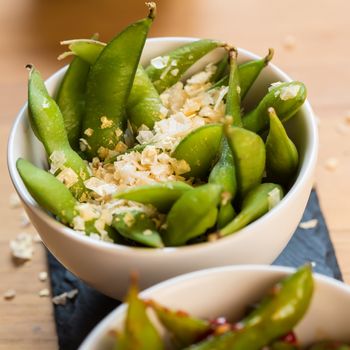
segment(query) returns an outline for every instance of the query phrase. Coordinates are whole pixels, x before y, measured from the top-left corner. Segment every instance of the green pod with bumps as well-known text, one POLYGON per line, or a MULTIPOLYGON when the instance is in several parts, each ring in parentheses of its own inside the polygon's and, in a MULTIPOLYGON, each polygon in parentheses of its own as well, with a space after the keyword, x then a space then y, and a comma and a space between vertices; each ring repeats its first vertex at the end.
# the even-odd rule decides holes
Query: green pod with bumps
POLYGON ((158 92, 161 93, 179 81, 183 75, 194 63, 211 51, 223 45, 223 43, 214 40, 206 39, 202 39, 187 44, 177 48, 174 50, 162 56, 156 58, 152 60, 150 65, 146 69, 146 73, 147 73, 158 92), (160 64, 156 64, 155 60, 159 60, 160 64))
POLYGON ((161 212, 167 212, 176 201, 186 192, 192 189, 192 186, 180 181, 171 181, 167 182, 161 182, 152 184, 133 187, 117 193, 113 198, 124 199, 129 200, 145 204, 150 204, 157 208, 161 212))
POLYGON ((51 156, 56 152, 60 152, 62 160, 61 169, 56 169, 59 171, 69 169, 70 182, 66 184, 76 199, 81 200, 88 198, 88 191, 83 182, 90 177, 87 165, 84 161, 70 146, 66 131, 62 114, 57 104, 49 94, 41 77, 39 72, 32 66, 27 66, 30 70, 28 88, 28 96, 29 116, 32 128, 35 134, 42 143, 50 160, 51 156))
MULTIPOLYGON (((238 74, 240 85, 240 95, 242 101, 262 71, 268 64, 272 59, 274 54, 274 50, 270 48, 267 56, 257 60, 252 60, 238 65, 238 74)), ((229 84, 229 74, 225 75, 212 86, 211 89, 220 87, 229 84)))
POLYGON ((217 218, 218 211, 217 207, 220 202, 221 194, 222 189, 220 185, 211 184, 207 184, 195 188, 184 193, 174 204, 168 214, 166 224, 167 228, 163 235, 164 242, 168 246, 177 246, 185 244, 189 240, 198 236, 206 232, 206 230, 214 226, 217 218))
POLYGON ((132 210, 128 211, 124 211, 120 213, 116 213, 113 218, 112 226, 116 229, 119 234, 125 238, 149 247, 159 248, 163 247, 162 239, 156 229, 156 226, 152 219, 143 212, 138 210, 132 210))
POLYGON ((65 127, 69 142, 72 148, 77 151, 79 150, 79 140, 81 133, 82 120, 85 110, 85 97, 86 83, 89 71, 90 65, 79 57, 75 57, 70 64, 61 83, 56 97, 56 101, 62 113, 65 127))
POLYGON ((300 349, 300 347, 294 344, 292 344, 287 342, 279 341, 275 341, 277 342, 273 342, 270 346, 267 347, 268 350, 296 350, 300 349))
POLYGON ((208 183, 218 184, 222 186, 223 190, 221 202, 219 208, 217 227, 221 228, 225 226, 233 219, 236 214, 232 204, 232 200, 234 199, 237 189, 237 185, 235 166, 233 157, 232 152, 228 144, 226 137, 223 137, 221 147, 220 158, 211 171, 208 179, 208 183))
POLYGON ((124 329, 120 332, 117 333, 117 342, 114 348, 116 350, 166 350, 162 339, 152 322, 147 315, 147 308, 143 300, 140 299, 138 295, 139 291, 134 278, 130 287, 126 298, 127 308, 125 324, 124 329))
POLYGON ((308 348, 310 350, 350 350, 350 344, 346 344, 341 342, 335 341, 321 341, 323 342, 319 342, 313 345, 308 348))
POLYGON ((125 130, 127 122, 126 109, 127 102, 148 31, 153 21, 155 14, 155 3, 147 3, 150 9, 148 17, 129 26, 125 29, 103 48, 96 61, 91 67, 87 81, 86 102, 86 114, 83 123, 84 134, 89 129, 88 137, 86 139, 88 146, 86 150, 87 157, 90 159, 96 155, 105 160, 109 155, 109 150, 115 150, 116 146, 121 139, 122 133, 119 132, 125 130))
POLYGON ((241 94, 240 81, 237 64, 237 50, 233 47, 229 52, 229 65, 230 69, 228 87, 228 91, 226 97, 226 111, 225 109, 226 116, 232 117, 232 125, 240 127, 242 126, 241 113, 241 94))
MULTIPOLYGON (((137 68, 135 76, 126 107, 127 111, 127 116, 135 132, 143 125, 145 125, 151 129, 153 128, 155 122, 165 117, 162 113, 162 104, 158 93, 142 66, 140 63, 137 68)), ((72 53, 92 64, 94 64, 106 44, 95 40, 90 40, 82 39, 80 40, 72 40, 63 42, 64 44, 68 44, 72 53)))
POLYGON ((223 133, 223 129, 221 124, 208 124, 194 130, 183 138, 172 153, 172 157, 181 160, 185 160, 190 167, 190 171, 182 175, 188 179, 192 177, 196 178, 203 179, 207 176, 218 157, 223 133))
POLYGON ((268 135, 266 141, 266 169, 268 178, 281 183, 286 184, 292 179, 298 169, 299 159, 297 148, 289 137, 282 123, 278 117, 274 109, 270 108, 269 110, 270 126, 268 135))
POLYGON ((245 115, 242 120, 244 128, 259 133, 264 131, 269 126, 269 117, 268 110, 271 106, 275 109, 276 113, 283 123, 296 114, 306 100, 307 94, 306 88, 304 84, 296 81, 291 82, 286 82, 272 87, 262 100, 259 103, 257 107, 245 115))
POLYGON ((265 168, 266 151, 264 143, 260 136, 248 130, 239 127, 229 126, 225 126, 225 133, 233 155, 236 169, 237 185, 238 192, 242 198, 253 188, 261 183, 265 168))
POLYGON ((253 221, 257 219, 265 214, 270 210, 282 199, 283 195, 283 190, 279 185, 271 183, 265 183, 259 185, 246 194, 243 200, 242 205, 242 209, 238 214, 232 221, 219 231, 219 236, 225 236, 233 233, 243 228, 253 221))
POLYGON ((214 335, 194 345, 188 347, 184 350, 225 350, 229 349, 240 350, 260 350, 272 341, 285 334, 291 329, 293 329, 305 314, 310 304, 313 293, 314 285, 311 268, 308 265, 300 268, 293 274, 287 277, 275 286, 260 303, 255 310, 240 322, 240 328, 235 331, 230 331, 220 335, 214 335))
POLYGON ((211 325, 209 321, 198 318, 180 310, 172 310, 168 308, 161 305, 153 300, 147 300, 146 305, 152 308, 156 314, 158 319, 165 328, 169 331, 177 345, 182 348, 190 345, 194 343, 208 333, 211 329, 211 325))

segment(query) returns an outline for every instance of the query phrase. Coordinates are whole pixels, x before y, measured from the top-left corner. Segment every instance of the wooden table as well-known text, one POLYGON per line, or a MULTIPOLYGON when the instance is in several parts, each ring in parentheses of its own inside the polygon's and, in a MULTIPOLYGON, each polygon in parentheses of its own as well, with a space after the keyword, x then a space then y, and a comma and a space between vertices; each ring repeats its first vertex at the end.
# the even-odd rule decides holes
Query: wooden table
MULTIPOLYGON (((276 0, 211 0, 189 0, 167 1, 158 1, 159 16, 151 32, 151 36, 191 36, 219 38, 263 55, 269 47, 274 47, 276 51, 274 62, 293 77, 306 83, 309 90, 309 98, 320 120, 320 157, 315 181, 343 274, 346 281, 350 283, 350 231, 349 208, 350 188, 348 180, 350 173, 350 121, 345 121, 350 114, 350 71, 348 63, 350 52, 349 38, 350 32, 349 18, 350 4, 347 0, 298 0, 291 2, 276 0), (332 172, 325 166, 331 157, 340 162, 332 172)), ((13 191, 6 169, 6 145, 8 133, 16 114, 26 98, 26 87, 27 73, 23 65, 34 62, 46 78, 64 63, 54 60, 62 50, 58 44, 58 40, 81 37, 88 37, 94 32, 99 31, 102 39, 106 40, 132 20, 142 17, 146 13, 142 1, 117 2, 112 0, 58 1, 32 0, 0 0, 1 45, 0 84, 1 125, 0 134, 1 153, 0 172, 1 191, 0 262, 0 294, 11 287, 17 291, 17 297, 11 301, 0 300, 0 350, 25 349, 57 349, 57 340, 53 318, 53 310, 50 298, 40 298, 37 291, 50 286, 48 282, 39 282, 38 273, 47 269, 44 249, 37 244, 33 260, 22 267, 15 267, 11 260, 8 246, 10 240, 23 230, 33 232, 33 228, 21 228, 19 223, 20 209, 9 209, 9 196, 13 191)))

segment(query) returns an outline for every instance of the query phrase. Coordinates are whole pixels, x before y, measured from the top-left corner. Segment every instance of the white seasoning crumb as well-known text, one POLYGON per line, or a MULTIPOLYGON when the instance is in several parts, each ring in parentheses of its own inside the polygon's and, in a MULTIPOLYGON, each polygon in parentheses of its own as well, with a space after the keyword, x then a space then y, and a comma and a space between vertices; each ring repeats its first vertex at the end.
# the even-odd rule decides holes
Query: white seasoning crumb
POLYGON ((300 86, 295 84, 291 84, 293 85, 289 85, 284 87, 283 86, 280 92, 279 96, 281 100, 286 101, 292 99, 296 97, 300 89, 300 86))
POLYGON ((20 226, 24 228, 25 227, 29 226, 31 223, 29 219, 29 218, 24 210, 22 210, 22 212, 20 214, 20 226))
POLYGON ((86 151, 87 149, 91 149, 91 147, 88 143, 86 139, 82 138, 80 138, 79 141, 79 147, 82 152, 86 151))
POLYGON ((9 202, 10 208, 17 208, 21 206, 21 202, 19 197, 16 192, 12 193, 11 193, 9 198, 9 202))
POLYGON ((154 68, 158 69, 162 69, 166 67, 168 63, 169 59, 169 56, 160 56, 153 58, 150 62, 150 63, 154 68))
POLYGON ((275 188, 269 192, 268 195, 268 202, 269 210, 270 210, 276 206, 281 200, 281 191, 278 189, 280 188, 275 188))
POLYGON ((103 116, 100 118, 101 124, 101 129, 104 129, 109 128, 113 126, 113 121, 109 119, 105 116, 103 116))
POLYGON ((237 86, 237 93, 240 94, 241 92, 241 87, 239 86, 237 86))
POLYGON ((4 292, 3 297, 6 300, 10 300, 14 299, 16 295, 16 291, 13 289, 8 289, 8 290, 4 292))
POLYGON ((271 83, 271 84, 268 89, 268 91, 270 91, 281 85, 283 83, 280 81, 276 81, 278 82, 271 83))
POLYGON ((317 265, 315 261, 311 261, 311 265, 313 268, 317 266, 315 265, 317 265))
POLYGON ((78 176, 72 168, 65 168, 55 177, 60 181, 68 188, 72 187, 72 186, 78 182, 79 178, 78 176))
POLYGON ((12 254, 13 257, 20 260, 29 260, 32 258, 34 249, 33 248, 33 241, 32 236, 28 233, 23 232, 19 234, 16 238, 16 239, 10 241, 10 247, 12 254))
POLYGON ((283 44, 284 48, 289 49, 291 50, 295 48, 296 44, 296 40, 295 36, 291 35, 287 35, 283 40, 283 44))
POLYGON ((38 294, 39 294, 40 297, 46 297, 50 296, 50 292, 48 288, 43 288, 45 289, 40 290, 38 294))
POLYGON ((332 157, 328 159, 325 164, 325 168, 330 171, 335 171, 339 164, 339 160, 337 158, 333 157, 332 157))
POLYGON ((179 69, 177 68, 172 70, 171 71, 170 73, 174 76, 177 76, 179 72, 179 69))
POLYGON ((93 135, 94 131, 92 128, 87 128, 84 132, 84 133, 86 136, 91 137, 93 135))
POLYGON ((148 236, 152 235, 153 234, 152 230, 148 229, 147 229, 143 231, 143 235, 148 236))
POLYGON ((115 134, 118 139, 123 133, 123 131, 119 128, 118 127, 115 131, 115 134))
POLYGON ((45 282, 46 281, 48 277, 48 273, 45 271, 41 271, 40 273, 39 271, 38 277, 41 282, 45 282))
POLYGON ((134 224, 135 220, 134 216, 130 213, 129 212, 125 214, 123 218, 124 223, 129 227, 130 227, 134 224))
POLYGON ((78 293, 78 289, 74 289, 69 291, 68 291, 53 297, 52 300, 53 304, 58 305, 65 305, 68 299, 73 299, 78 293))
POLYGON ((65 155, 63 151, 54 151, 50 156, 49 158, 51 162, 50 169, 50 173, 55 174, 59 169, 63 169, 66 161, 66 159, 65 155))
POLYGON ((301 222, 299 225, 300 228, 304 229, 308 229, 315 228, 318 224, 318 220, 316 219, 312 219, 304 222, 301 222))

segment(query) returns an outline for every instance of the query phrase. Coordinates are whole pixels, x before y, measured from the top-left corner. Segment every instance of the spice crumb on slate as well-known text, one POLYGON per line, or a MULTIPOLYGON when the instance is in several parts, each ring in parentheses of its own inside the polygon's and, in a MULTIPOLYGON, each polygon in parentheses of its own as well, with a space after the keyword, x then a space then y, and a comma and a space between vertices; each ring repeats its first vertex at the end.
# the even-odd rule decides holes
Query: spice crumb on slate
POLYGON ((301 222, 299 225, 300 228, 304 229, 308 229, 315 228, 317 226, 318 222, 318 220, 316 219, 312 219, 304 222, 301 222))
POLYGON ((14 299, 16 295, 16 291, 13 289, 8 289, 8 290, 4 292, 3 297, 6 300, 10 300, 14 299))
POLYGON ((65 292, 53 297, 52 300, 53 304, 58 305, 64 305, 66 304, 68 299, 74 299, 75 297, 78 293, 78 289, 72 289, 72 290, 65 292))

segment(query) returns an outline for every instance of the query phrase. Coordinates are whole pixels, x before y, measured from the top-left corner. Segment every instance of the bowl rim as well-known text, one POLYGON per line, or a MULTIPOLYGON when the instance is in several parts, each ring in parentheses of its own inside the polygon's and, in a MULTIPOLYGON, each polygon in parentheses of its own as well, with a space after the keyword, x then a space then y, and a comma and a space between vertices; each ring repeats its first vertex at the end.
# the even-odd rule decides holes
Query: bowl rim
MULTIPOLYGON (((244 228, 235 233, 211 242, 204 242, 176 247, 151 248, 145 247, 131 247, 103 241, 95 240, 87 236, 78 233, 72 229, 59 222, 50 215, 42 208, 38 204, 29 193, 23 183, 16 169, 16 161, 13 157, 13 153, 16 148, 15 135, 18 129, 23 122, 26 113, 28 102, 24 104, 17 115, 10 132, 8 140, 7 155, 7 164, 11 180, 19 196, 26 206, 30 208, 37 216, 49 226, 60 233, 84 245, 93 245, 96 249, 116 251, 123 254, 139 254, 147 256, 151 253, 153 257, 156 255, 166 255, 175 253, 192 251, 207 250, 216 245, 218 249, 222 244, 226 244, 230 240, 238 240, 242 239, 249 234, 253 234, 259 226, 260 223, 269 220, 271 216, 277 215, 288 203, 304 186, 315 167, 317 159, 318 149, 318 130, 316 120, 310 104, 307 99, 301 108, 305 115, 304 119, 307 126, 307 136, 309 143, 304 160, 300 168, 300 171, 293 185, 282 199, 278 205, 261 217, 244 228)), ((148 38, 146 42, 156 42, 165 43, 169 42, 182 43, 190 42, 200 39, 193 37, 187 37, 168 36, 160 37, 148 38)), ((274 64, 269 63, 269 66, 280 76, 280 80, 287 82, 292 80, 290 77, 274 64)), ((57 79, 67 69, 67 65, 54 72, 45 82, 46 84, 57 79)), ((259 59, 261 57, 245 49, 238 48, 238 52, 252 59, 259 59)))
MULTIPOLYGON (((152 297, 152 294, 174 287, 176 284, 181 283, 210 275, 214 277, 218 273, 229 273, 242 272, 253 273, 266 272, 270 274, 280 274, 289 275, 297 270, 295 267, 289 267, 277 265, 272 266, 270 265, 254 264, 248 265, 230 265, 205 269, 187 273, 168 279, 146 289, 138 294, 144 299, 152 297)), ((124 302, 117 307, 105 316, 90 332, 79 347, 80 350, 89 349, 84 347, 89 346, 89 343, 98 339, 102 334, 113 322, 116 317, 123 314, 126 308, 126 303, 124 302)), ((343 282, 331 277, 315 272, 313 272, 313 276, 316 283, 327 285, 334 289, 346 294, 350 297, 350 286, 343 282)), ((318 293, 316 289, 314 293, 318 293)))

